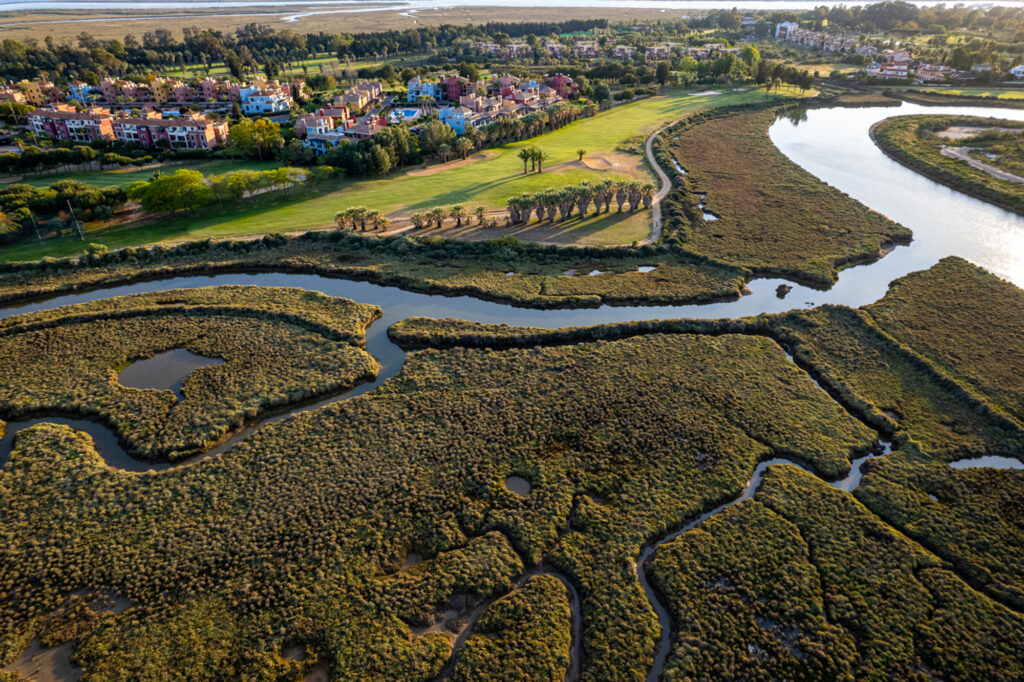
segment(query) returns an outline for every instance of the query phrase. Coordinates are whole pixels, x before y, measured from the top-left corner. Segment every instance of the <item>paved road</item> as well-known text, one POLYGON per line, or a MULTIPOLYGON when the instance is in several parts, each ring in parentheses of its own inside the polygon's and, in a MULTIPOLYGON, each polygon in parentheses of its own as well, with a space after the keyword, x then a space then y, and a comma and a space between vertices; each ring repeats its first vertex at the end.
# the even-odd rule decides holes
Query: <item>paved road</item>
POLYGON ((646 156, 648 161, 660 180, 661 186, 654 197, 652 205, 652 229, 651 236, 639 243, 646 244, 658 241, 662 234, 662 220, 661 201, 668 193, 671 188, 671 180, 654 158, 653 149, 653 141, 664 129, 660 129, 647 138, 645 145, 646 156))
POLYGON ((996 178, 1022 184, 1024 184, 1024 177, 1019 176, 1002 170, 995 166, 983 162, 970 156, 968 152, 970 148, 964 147, 952 147, 943 145, 940 150, 943 155, 952 158, 964 161, 974 168, 982 171, 996 178))

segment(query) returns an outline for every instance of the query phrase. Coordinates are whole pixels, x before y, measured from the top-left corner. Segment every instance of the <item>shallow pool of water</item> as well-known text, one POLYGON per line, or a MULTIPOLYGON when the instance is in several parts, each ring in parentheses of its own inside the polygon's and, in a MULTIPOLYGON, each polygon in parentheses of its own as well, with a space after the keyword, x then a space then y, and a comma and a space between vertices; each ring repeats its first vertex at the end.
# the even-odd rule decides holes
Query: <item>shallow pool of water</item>
POLYGON ((525 478, 513 475, 506 478, 505 481, 505 486, 507 490, 519 496, 528 496, 532 488, 531 483, 525 478))
POLYGON ((950 463, 950 466, 955 469, 962 469, 989 468, 1012 470, 1024 470, 1024 463, 1017 459, 1008 457, 992 455, 960 460, 950 463))
POLYGON ((206 357, 193 353, 183 347, 155 355, 132 363, 118 374, 118 382, 126 388, 172 390, 180 402, 185 399, 182 390, 184 380, 193 372, 202 367, 224 364, 224 359, 206 357))

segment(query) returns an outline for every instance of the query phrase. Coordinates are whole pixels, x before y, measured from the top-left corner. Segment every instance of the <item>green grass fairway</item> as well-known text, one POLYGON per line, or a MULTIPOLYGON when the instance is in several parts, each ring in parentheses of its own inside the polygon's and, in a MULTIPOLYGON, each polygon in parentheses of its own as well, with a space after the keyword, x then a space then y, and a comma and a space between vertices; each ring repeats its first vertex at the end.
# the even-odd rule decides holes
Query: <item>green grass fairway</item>
MULTIPOLYGON (((67 179, 76 179, 95 186, 102 187, 116 186, 125 187, 137 180, 145 180, 151 177, 157 168, 138 168, 130 166, 111 170, 45 174, 27 176, 17 181, 37 187, 47 187, 56 182, 67 179)), ((206 174, 217 174, 240 170, 266 170, 278 167, 276 162, 262 162, 243 160, 218 159, 206 161, 192 161, 179 164, 171 164, 163 166, 159 169, 167 174, 179 169, 193 169, 206 174)))
MULTIPOLYGON (((702 108, 755 101, 765 97, 764 90, 742 89, 715 95, 694 96, 690 91, 677 90, 614 108, 542 136, 483 152, 484 158, 423 175, 422 168, 375 180, 343 180, 324 194, 304 193, 294 200, 262 196, 255 203, 226 208, 212 207, 195 215, 159 219, 149 224, 96 230, 90 236, 112 248, 161 242, 304 230, 331 225, 337 212, 352 205, 378 209, 393 217, 433 207, 464 203, 470 211, 479 204, 492 209, 503 208, 509 196, 589 181, 630 177, 656 181, 640 157, 615 153, 615 147, 628 138, 653 132, 662 124, 702 108), (536 144, 551 155, 542 174, 523 175, 523 164, 515 157, 520 147, 536 144), (590 168, 576 161, 576 149, 587 149, 587 158, 606 156, 622 163, 608 168, 590 168)), ((560 235, 559 242, 598 244, 626 243, 647 238, 650 228, 648 212, 625 220, 594 221, 574 239, 572 235, 560 235)), ((62 256, 83 252, 83 242, 70 238, 48 240, 44 245, 27 241, 3 249, 0 260, 33 260, 45 256, 62 256)))
POLYGON ((979 88, 937 88, 933 87, 922 88, 923 92, 933 93, 943 95, 956 95, 982 97, 995 97, 1001 99, 1024 99, 1024 89, 979 88))

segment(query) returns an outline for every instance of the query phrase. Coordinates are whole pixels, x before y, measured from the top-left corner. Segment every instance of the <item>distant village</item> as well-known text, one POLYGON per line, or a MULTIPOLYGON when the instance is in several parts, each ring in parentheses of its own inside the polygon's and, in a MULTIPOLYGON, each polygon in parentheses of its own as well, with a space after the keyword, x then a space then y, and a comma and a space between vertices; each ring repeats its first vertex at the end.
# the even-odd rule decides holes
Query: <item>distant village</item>
MULTIPOLYGON (((192 82, 151 76, 145 83, 105 77, 94 86, 77 80, 62 88, 47 80, 25 80, 0 86, 0 101, 32 105, 35 109, 26 116, 30 131, 57 140, 84 143, 98 140, 176 149, 216 149, 228 140, 228 125, 223 119, 227 113, 273 118, 280 121, 291 120, 297 99, 304 99, 308 88, 301 77, 286 82, 258 78, 245 82, 209 77, 192 82)), ((345 141, 369 138, 390 125, 410 124, 432 115, 459 134, 504 118, 519 118, 576 97, 579 89, 572 77, 557 72, 551 75, 522 78, 505 73, 474 82, 461 75, 415 76, 405 84, 405 93, 386 94, 382 82, 366 80, 353 84, 324 105, 299 116, 294 123, 295 136, 320 156, 345 141)), ((802 28, 793 21, 767 25, 769 38, 832 54, 858 54, 865 63, 863 73, 868 78, 913 80, 922 84, 971 79, 993 67, 982 63, 961 71, 914 58, 906 48, 880 48, 845 36, 802 28)), ((477 41, 471 47, 480 54, 512 60, 540 53, 555 58, 629 60, 640 57, 656 61, 689 57, 700 62, 741 53, 741 48, 720 42, 700 44, 661 41, 646 45, 625 44, 603 35, 600 39, 560 40, 544 39, 533 43, 477 41)), ((741 31, 751 37, 762 21, 747 15, 741 21, 741 31)), ((1009 70, 1009 75, 1024 80, 1024 64, 1009 70)))

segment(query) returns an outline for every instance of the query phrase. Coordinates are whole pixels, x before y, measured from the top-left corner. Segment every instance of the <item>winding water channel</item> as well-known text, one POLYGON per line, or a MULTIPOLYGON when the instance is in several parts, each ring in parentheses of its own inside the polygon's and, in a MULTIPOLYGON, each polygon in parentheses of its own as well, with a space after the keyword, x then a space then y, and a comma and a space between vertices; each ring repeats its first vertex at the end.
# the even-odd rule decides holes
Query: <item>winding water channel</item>
MULTIPOLYGON (((972 108, 927 108, 904 104, 900 108, 834 109, 810 110, 802 122, 781 119, 769 130, 772 141, 790 158, 820 178, 913 230, 914 242, 908 247, 898 247, 878 262, 845 270, 835 286, 823 292, 790 282, 793 290, 782 300, 774 294, 782 279, 759 279, 750 283, 751 294, 731 302, 684 306, 644 306, 557 310, 533 310, 465 297, 427 295, 368 283, 289 273, 234 274, 178 277, 103 288, 0 309, 0 318, 125 294, 229 284, 303 288, 379 306, 384 315, 366 331, 366 349, 382 366, 376 379, 343 393, 263 417, 203 455, 174 465, 191 464, 225 452, 256 428, 326 404, 363 395, 399 373, 407 353, 388 339, 387 327, 408 316, 450 317, 480 322, 553 328, 660 318, 720 318, 779 312, 828 303, 861 306, 881 298, 892 279, 930 266, 945 255, 958 254, 1024 287, 1024 218, 946 188, 888 159, 871 143, 867 131, 872 124, 891 115, 914 113, 951 113, 994 116, 1024 121, 1024 111, 972 108)), ((110 467, 133 472, 168 469, 172 465, 145 463, 128 455, 110 430, 98 422, 53 416, 10 422, 0 444, 0 465, 6 465, 17 431, 42 421, 67 424, 91 434, 102 457, 110 467)), ((649 680, 659 679, 670 644, 670 616, 647 581, 645 562, 663 544, 722 510, 755 494, 766 467, 789 460, 770 460, 759 463, 741 496, 708 512, 643 549, 637 560, 637 575, 662 625, 662 636, 649 680)), ((567 678, 576 679, 580 668, 580 610, 575 588, 552 570, 535 568, 520 578, 520 583, 542 571, 567 582, 573 597, 573 661, 567 678)), ((865 457, 855 460, 848 476, 831 484, 848 491, 857 486, 865 457)), ((459 634, 456 644, 460 645, 472 630, 473 618, 459 634)), ((1011 466, 1005 462, 977 462, 981 466, 1011 466)))

